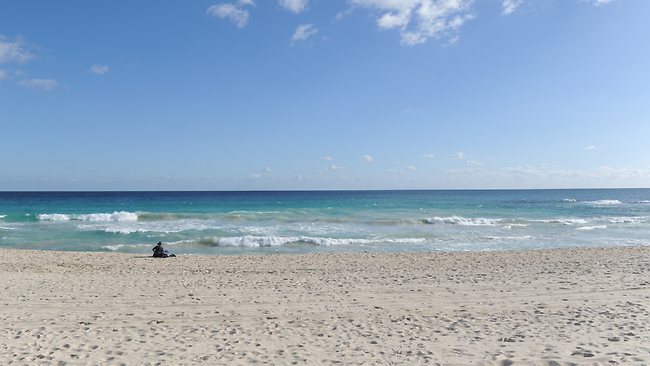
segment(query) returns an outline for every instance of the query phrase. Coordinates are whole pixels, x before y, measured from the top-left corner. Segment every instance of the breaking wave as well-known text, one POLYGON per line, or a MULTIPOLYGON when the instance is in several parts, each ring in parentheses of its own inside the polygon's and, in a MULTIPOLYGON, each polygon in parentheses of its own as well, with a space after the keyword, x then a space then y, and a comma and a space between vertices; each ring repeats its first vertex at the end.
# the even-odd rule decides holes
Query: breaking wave
POLYGON ((557 219, 535 220, 531 220, 529 221, 543 223, 558 224, 570 226, 575 225, 587 224, 587 220, 583 219, 573 218, 566 218, 562 219, 558 218, 557 219))
POLYGON ((600 206, 607 205, 618 205, 622 204, 622 202, 618 200, 611 200, 605 199, 607 200, 602 200, 586 201, 583 203, 600 206))
POLYGON ((589 231, 599 229, 605 229, 608 227, 605 225, 597 225, 595 226, 588 226, 580 227, 576 228, 576 230, 583 231, 589 231))
POLYGON ((467 218, 459 216, 451 216, 449 217, 437 217, 427 218, 423 220, 424 223, 429 224, 448 224, 464 226, 495 226, 499 225, 502 221, 501 219, 479 218, 467 218))
POLYGON ((123 221, 138 221, 138 214, 131 212, 121 211, 112 213, 103 213, 81 214, 41 214, 37 215, 37 218, 42 221, 68 221, 72 220, 94 222, 123 221))
MULTIPOLYGON (((198 241, 199 244, 220 247, 268 247, 292 244, 307 244, 319 246, 352 245, 377 244, 381 243, 400 244, 413 244, 427 242, 424 238, 375 239, 332 238, 318 237, 309 237, 303 236, 299 237, 267 236, 237 236, 235 237, 208 237, 198 241)), ((173 244, 186 243, 187 241, 172 243, 173 244)))

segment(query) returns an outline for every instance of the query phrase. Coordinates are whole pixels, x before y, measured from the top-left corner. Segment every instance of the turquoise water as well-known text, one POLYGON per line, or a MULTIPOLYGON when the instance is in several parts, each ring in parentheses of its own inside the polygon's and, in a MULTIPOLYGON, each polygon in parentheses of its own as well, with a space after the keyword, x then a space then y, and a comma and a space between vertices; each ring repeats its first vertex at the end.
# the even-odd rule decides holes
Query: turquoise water
POLYGON ((612 189, 606 190, 431 191, 324 191, 294 192, 0 192, 0 247, 81 251, 112 251, 150 254, 154 244, 162 240, 168 249, 179 254, 215 254, 346 251, 462 251, 641 245, 650 245, 650 189, 612 189))

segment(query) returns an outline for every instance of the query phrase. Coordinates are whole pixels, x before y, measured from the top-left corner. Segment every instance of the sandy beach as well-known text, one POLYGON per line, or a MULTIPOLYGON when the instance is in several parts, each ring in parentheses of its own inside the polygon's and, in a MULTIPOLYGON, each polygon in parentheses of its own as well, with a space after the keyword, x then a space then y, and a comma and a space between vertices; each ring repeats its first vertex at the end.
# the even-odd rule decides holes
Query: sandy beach
POLYGON ((574 364, 583 365, 650 364, 650 247, 570 249, 512 252, 388 254, 328 254, 233 256, 183 256, 161 259, 125 254, 0 250, 1 364, 130 364, 332 364, 555 365, 574 364))

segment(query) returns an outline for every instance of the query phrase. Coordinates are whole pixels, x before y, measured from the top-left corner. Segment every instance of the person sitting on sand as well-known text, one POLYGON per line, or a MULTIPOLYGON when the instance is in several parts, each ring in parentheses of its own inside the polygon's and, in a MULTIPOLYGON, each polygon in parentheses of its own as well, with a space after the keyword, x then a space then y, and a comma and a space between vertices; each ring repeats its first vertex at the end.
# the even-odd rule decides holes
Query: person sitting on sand
POLYGON ((156 246, 152 249, 153 253, 153 257, 161 258, 174 257, 175 257, 175 255, 170 253, 162 247, 162 242, 158 242, 156 246))

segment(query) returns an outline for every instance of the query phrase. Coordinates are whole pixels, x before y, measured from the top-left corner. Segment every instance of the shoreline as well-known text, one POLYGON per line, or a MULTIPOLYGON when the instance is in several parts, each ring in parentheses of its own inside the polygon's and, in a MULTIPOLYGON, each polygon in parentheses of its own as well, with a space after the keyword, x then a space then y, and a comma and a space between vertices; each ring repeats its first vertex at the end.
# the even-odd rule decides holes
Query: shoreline
POLYGON ((252 363, 369 364, 546 364, 617 364, 650 362, 650 280, 650 247, 573 248, 477 252, 257 254, 229 255, 181 255, 175 258, 160 259, 138 254, 99 252, 68 252, 0 248, 1 304, 4 310, 0 330, 7 341, 0 348, 0 362, 70 364, 106 363, 167 364, 248 364, 252 363))

